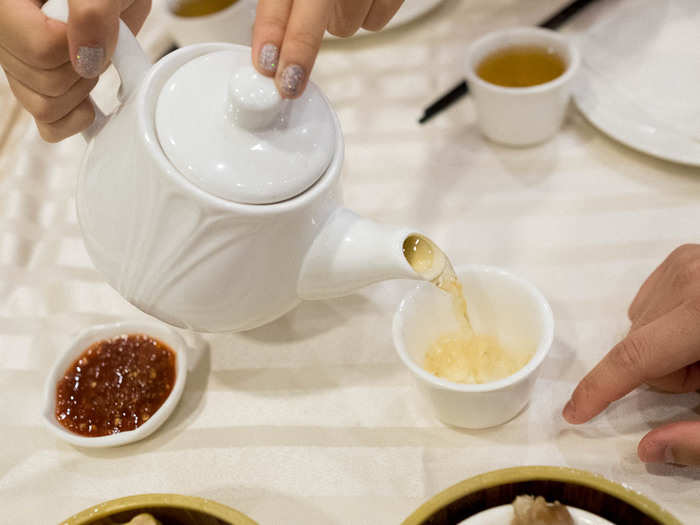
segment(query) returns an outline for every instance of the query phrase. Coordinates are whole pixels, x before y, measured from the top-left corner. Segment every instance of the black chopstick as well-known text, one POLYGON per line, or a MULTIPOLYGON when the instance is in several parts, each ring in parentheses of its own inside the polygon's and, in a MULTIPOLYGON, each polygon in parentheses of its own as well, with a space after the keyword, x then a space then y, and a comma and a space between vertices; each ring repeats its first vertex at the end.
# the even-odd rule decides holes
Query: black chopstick
MULTIPOLYGON (((450 106, 469 92, 469 87, 465 79, 426 108, 418 121, 421 125, 450 106)), ((539 24, 539 27, 554 30, 558 29, 567 21, 587 6, 597 0, 575 0, 555 13, 543 22, 539 24)))
POLYGON ((558 29, 566 22, 590 4, 596 0, 576 0, 561 9, 539 25, 539 27, 554 30, 558 29))

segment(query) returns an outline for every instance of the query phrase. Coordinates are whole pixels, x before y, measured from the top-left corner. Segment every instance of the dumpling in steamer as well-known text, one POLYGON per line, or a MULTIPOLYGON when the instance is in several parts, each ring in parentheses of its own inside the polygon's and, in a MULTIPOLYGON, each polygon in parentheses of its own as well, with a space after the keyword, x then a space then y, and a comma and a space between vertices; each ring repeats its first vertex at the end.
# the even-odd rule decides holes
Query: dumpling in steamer
POLYGON ((136 516, 130 521, 126 525, 160 525, 162 524, 151 515, 144 513, 145 514, 140 514, 136 516))
POLYGON ((575 525, 572 517, 567 508, 563 505, 557 502, 548 504, 542 496, 535 497, 526 495, 516 497, 513 503, 514 517, 510 525, 575 525))

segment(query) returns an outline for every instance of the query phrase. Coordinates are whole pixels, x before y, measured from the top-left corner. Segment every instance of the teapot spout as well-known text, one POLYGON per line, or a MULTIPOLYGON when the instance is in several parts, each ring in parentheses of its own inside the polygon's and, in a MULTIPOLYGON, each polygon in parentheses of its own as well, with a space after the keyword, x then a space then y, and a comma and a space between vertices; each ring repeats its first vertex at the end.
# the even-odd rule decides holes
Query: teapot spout
POLYGON ((362 287, 384 280, 401 278, 432 281, 440 275, 447 262, 446 256, 428 238, 412 229, 384 225, 359 216, 350 210, 342 208, 334 212, 314 240, 303 262, 297 288, 299 298, 307 300, 332 298, 346 295, 362 287), (416 261, 411 256, 415 243, 422 243, 430 257, 416 261))

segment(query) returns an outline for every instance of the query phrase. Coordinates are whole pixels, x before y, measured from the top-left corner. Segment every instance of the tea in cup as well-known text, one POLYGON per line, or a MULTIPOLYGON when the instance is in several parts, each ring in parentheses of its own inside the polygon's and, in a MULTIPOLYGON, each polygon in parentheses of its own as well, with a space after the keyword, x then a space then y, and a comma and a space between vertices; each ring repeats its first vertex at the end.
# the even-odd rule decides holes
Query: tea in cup
POLYGON ((545 298, 532 284, 502 269, 487 266, 465 265, 454 269, 463 289, 470 324, 475 334, 490 338, 506 355, 510 355, 514 369, 500 375, 498 379, 481 382, 468 377, 466 382, 460 382, 436 375, 425 369, 435 346, 447 334, 459 333, 461 321, 456 314, 453 298, 432 283, 419 283, 402 301, 394 317, 393 328, 394 345, 401 360, 414 376, 420 389, 429 399, 439 419, 449 425, 466 428, 484 428, 502 424, 517 415, 528 403, 540 368, 552 344, 554 323, 551 309, 545 298))
POLYGON ((571 95, 572 83, 579 68, 580 60, 577 49, 567 38, 553 31, 539 28, 514 28, 487 34, 469 46, 466 63, 466 75, 474 101, 480 130, 488 138, 496 142, 516 146, 525 146, 542 142, 552 137, 562 125, 571 95))
POLYGON ((257 0, 168 0, 164 3, 169 33, 179 46, 183 46, 206 42, 226 42, 247 45, 251 45, 253 24, 255 19, 257 0))

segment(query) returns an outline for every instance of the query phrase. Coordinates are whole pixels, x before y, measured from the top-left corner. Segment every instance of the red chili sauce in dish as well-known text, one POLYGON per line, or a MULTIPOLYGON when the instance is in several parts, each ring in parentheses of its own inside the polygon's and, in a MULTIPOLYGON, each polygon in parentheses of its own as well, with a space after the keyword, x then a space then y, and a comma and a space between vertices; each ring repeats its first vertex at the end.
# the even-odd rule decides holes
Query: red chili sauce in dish
POLYGON ((173 388, 176 374, 176 354, 167 345, 150 336, 139 334, 129 334, 100 341, 90 346, 66 371, 57 384, 55 417, 62 426, 75 433, 92 437, 105 436, 135 429, 147 421, 166 400, 173 388))

